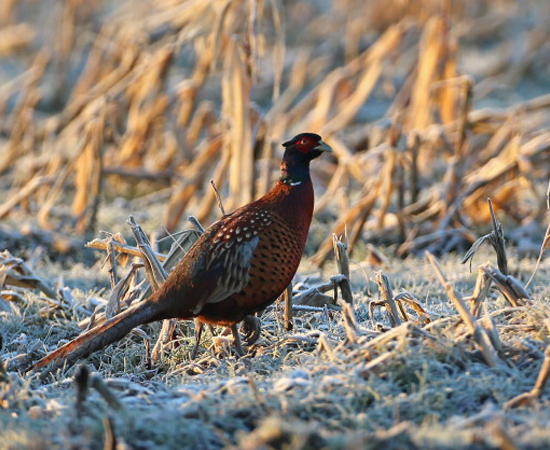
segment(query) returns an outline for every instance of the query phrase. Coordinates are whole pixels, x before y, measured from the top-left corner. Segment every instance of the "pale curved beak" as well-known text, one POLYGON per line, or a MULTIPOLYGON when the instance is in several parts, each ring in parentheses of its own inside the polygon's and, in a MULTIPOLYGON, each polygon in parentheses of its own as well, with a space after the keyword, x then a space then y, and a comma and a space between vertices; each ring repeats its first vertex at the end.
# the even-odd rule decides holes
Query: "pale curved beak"
POLYGON ((330 153, 334 153, 332 148, 322 140, 320 140, 319 143, 314 149, 317 150, 330 153))

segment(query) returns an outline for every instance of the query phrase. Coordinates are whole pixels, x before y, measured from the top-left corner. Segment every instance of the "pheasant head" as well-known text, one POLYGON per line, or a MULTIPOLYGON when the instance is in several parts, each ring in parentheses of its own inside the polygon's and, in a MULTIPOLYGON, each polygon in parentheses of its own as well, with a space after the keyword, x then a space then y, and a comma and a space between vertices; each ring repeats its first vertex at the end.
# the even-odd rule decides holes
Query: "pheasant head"
POLYGON ((314 159, 318 157, 324 152, 334 153, 331 147, 326 144, 319 135, 312 133, 301 133, 283 144, 285 151, 281 166, 281 181, 285 184, 293 186, 298 185, 309 179, 309 163, 314 159))

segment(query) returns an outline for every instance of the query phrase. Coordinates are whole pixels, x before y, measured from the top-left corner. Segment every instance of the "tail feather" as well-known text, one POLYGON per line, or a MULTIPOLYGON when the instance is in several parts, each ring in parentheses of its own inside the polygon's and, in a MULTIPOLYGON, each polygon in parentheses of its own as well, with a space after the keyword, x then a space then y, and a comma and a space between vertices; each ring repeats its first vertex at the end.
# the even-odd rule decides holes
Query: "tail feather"
POLYGON ((146 301, 144 301, 111 318, 102 324, 82 334, 70 342, 60 347, 44 357, 31 366, 28 370, 34 371, 52 365, 48 372, 65 364, 70 366, 79 359, 83 358, 96 351, 103 348, 127 335, 132 329, 139 325, 153 321, 158 311, 158 304, 146 301))

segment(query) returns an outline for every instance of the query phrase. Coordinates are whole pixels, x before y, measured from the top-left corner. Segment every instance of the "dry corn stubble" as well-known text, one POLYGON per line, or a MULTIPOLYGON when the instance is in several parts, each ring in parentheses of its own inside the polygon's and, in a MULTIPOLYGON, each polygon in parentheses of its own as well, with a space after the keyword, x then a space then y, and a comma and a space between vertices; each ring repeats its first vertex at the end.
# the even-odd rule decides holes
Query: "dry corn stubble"
MULTIPOLYGON (((9 308, 2 313, 3 350, 0 404, 16 414, 0 427, 0 441, 34 435, 24 418, 27 411, 43 423, 41 442, 112 447, 128 442, 135 447, 190 445, 253 448, 287 441, 290 448, 390 445, 401 438, 401 448, 469 448, 473 442, 498 448, 535 448, 547 445, 547 330, 540 326, 548 314, 544 230, 548 216, 544 198, 549 166, 548 95, 544 85, 548 6, 526 13, 527 2, 345 1, 340 2, 220 1, 215 0, 104 2, 32 2, 0 1, 0 70, 6 61, 17 69, 0 83, 0 240, 16 251, 27 238, 49 249, 75 251, 80 232, 96 235, 99 228, 128 233, 123 221, 130 212, 151 231, 162 222, 169 232, 181 228, 184 215, 192 212, 205 224, 219 215, 208 180, 214 178, 227 211, 265 192, 276 178, 281 142, 297 131, 321 131, 334 148, 336 160, 319 162, 312 170, 319 199, 307 255, 315 255, 294 286, 294 298, 317 303, 287 306, 287 322, 292 311, 293 330, 285 332, 278 308, 268 309, 263 318, 264 335, 247 363, 209 356, 187 365, 193 337, 180 335, 173 351, 160 355, 153 369, 142 348, 157 331, 141 330, 137 344, 131 337, 93 360, 131 420, 126 421, 96 385, 78 407, 84 420, 95 421, 101 435, 75 435, 63 420, 63 408, 73 408, 74 396, 59 387, 65 376, 62 371, 38 391, 13 371, 75 333, 74 323, 98 319, 81 302, 105 306, 107 294, 57 294, 60 272, 71 282, 75 276, 66 269, 43 276, 33 254, 24 262, 6 254, 0 266, 0 294, 9 308), (463 253, 479 237, 490 231, 489 196, 509 244, 508 271, 489 264, 494 254, 476 255, 477 275, 470 275, 448 251, 463 253), (523 285, 534 264, 515 256, 516 231, 540 253, 540 264, 527 292, 523 285), (396 244, 399 256, 419 256, 427 249, 438 256, 439 263, 391 258, 386 244, 396 244), (365 237, 383 253, 363 261, 365 237), (332 239, 348 231, 348 252, 332 239), (373 278, 372 266, 383 262, 385 277, 373 278), (338 269, 330 265, 334 244, 339 252, 338 269), (354 298, 333 306, 339 292, 354 298), (523 100, 526 84, 539 87, 523 100), (187 426, 172 422, 176 410, 187 426), (117 218, 106 218, 116 208, 117 218)), ((138 277, 122 261, 142 253, 123 239, 90 243, 115 255, 112 296, 114 306, 123 308, 138 295, 138 277)), ((224 343, 224 336, 205 341, 224 343)))

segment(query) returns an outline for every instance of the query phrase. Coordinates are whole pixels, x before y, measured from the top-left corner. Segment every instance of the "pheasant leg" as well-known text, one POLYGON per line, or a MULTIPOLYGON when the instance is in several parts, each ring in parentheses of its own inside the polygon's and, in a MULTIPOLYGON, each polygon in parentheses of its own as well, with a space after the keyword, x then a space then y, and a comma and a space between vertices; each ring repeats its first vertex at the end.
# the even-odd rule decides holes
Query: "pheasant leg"
POLYGON ((236 323, 230 327, 230 328, 234 338, 233 346, 234 344, 235 351, 238 357, 242 357, 246 354, 245 353, 242 346, 241 341, 240 335, 238 331, 236 323))
POLYGON ((243 339, 246 345, 251 345, 255 343, 259 338, 261 334, 261 322, 259 318, 254 315, 247 315, 244 319, 241 328, 244 333, 243 339))
POLYGON ((193 347, 190 355, 192 360, 194 360, 195 359, 197 354, 204 329, 204 323, 200 322, 199 320, 195 319, 194 322, 195 327, 194 332, 195 343, 193 347))

